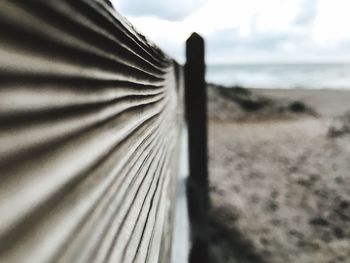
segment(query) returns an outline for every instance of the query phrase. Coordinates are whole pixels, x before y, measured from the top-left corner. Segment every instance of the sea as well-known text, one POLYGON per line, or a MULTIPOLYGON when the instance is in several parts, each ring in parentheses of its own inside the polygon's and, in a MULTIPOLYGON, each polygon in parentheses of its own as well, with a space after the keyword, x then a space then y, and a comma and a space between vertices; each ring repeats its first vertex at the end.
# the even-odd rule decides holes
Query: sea
POLYGON ((228 86, 233 86, 237 85, 245 87, 256 88, 274 88, 287 89, 291 88, 304 89, 350 89, 350 63, 338 63, 328 64, 324 63, 312 64, 309 63, 305 64, 243 64, 221 65, 207 65, 206 78, 207 82, 228 86))

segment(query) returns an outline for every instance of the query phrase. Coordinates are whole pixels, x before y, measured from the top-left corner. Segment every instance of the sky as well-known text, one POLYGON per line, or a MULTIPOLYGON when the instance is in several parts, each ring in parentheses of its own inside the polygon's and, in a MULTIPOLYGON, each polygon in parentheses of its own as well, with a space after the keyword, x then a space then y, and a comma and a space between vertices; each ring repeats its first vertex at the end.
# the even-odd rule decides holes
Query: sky
POLYGON ((350 62, 350 0, 112 0, 113 4, 119 13, 126 17, 136 28, 159 46, 167 53, 180 62, 184 61, 185 42, 192 32, 196 32, 202 35, 206 41, 206 61, 211 64, 250 63, 292 63, 307 62, 311 63, 334 62, 350 62))

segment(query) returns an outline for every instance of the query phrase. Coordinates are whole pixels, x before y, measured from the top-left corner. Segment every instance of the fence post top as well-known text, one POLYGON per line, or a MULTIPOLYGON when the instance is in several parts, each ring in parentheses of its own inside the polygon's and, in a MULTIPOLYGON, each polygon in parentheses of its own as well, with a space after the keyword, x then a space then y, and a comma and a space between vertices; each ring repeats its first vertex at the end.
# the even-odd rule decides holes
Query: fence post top
POLYGON ((187 42, 192 41, 190 42, 195 41, 199 41, 203 42, 204 41, 203 37, 201 37, 198 33, 194 32, 193 32, 189 38, 188 37, 187 42))
POLYGON ((197 33, 195 32, 191 34, 191 36, 187 39, 186 44, 186 54, 187 60, 186 64, 191 62, 193 59, 201 61, 204 61, 204 39, 197 33))

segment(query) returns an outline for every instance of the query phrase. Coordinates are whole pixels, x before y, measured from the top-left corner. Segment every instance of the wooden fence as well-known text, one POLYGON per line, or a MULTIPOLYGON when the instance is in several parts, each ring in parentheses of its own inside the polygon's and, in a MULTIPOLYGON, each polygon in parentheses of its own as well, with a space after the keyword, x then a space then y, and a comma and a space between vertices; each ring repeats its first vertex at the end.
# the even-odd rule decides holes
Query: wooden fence
POLYGON ((178 146, 184 117, 183 92, 183 68, 140 34, 112 8, 107 0, 5 0, 0 3, 0 262, 168 262, 171 248, 178 162, 178 146))

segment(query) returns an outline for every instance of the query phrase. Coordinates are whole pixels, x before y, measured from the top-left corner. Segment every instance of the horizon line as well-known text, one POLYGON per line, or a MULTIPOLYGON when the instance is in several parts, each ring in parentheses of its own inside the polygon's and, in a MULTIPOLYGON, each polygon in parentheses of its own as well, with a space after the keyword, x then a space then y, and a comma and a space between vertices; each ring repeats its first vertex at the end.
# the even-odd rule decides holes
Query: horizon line
POLYGON ((267 61, 239 61, 219 62, 207 62, 205 63, 209 66, 219 66, 240 65, 275 65, 273 64, 280 65, 291 65, 308 64, 312 65, 323 64, 323 65, 328 64, 350 64, 350 60, 318 60, 312 61, 314 60, 309 60, 301 61, 303 60, 297 61, 283 61, 285 60, 277 61, 271 61, 265 60, 267 61))

